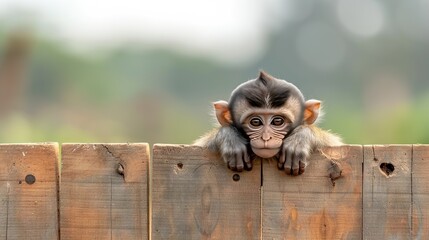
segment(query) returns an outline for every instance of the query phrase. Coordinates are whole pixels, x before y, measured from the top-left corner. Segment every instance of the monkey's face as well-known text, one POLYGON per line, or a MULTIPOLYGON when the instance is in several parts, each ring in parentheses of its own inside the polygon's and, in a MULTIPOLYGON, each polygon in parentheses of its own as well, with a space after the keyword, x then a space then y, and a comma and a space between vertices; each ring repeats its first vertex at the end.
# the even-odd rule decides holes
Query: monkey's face
POLYGON ((243 116, 242 123, 243 130, 245 131, 249 138, 252 151, 257 155, 263 158, 270 158, 275 156, 280 150, 284 139, 289 130, 291 129, 292 121, 288 115, 276 109, 255 109, 249 116, 243 116))
POLYGON ((250 80, 238 86, 232 93, 229 103, 225 101, 219 101, 214 103, 216 116, 219 122, 223 126, 228 126, 232 125, 236 128, 244 131, 238 131, 242 134, 246 134, 250 141, 250 146, 253 152, 260 157, 265 158, 269 158, 273 157, 279 152, 282 147, 283 141, 289 132, 299 125, 303 123, 304 109, 304 98, 301 92, 294 85, 282 80, 276 79, 261 71, 259 78, 254 80, 250 80))

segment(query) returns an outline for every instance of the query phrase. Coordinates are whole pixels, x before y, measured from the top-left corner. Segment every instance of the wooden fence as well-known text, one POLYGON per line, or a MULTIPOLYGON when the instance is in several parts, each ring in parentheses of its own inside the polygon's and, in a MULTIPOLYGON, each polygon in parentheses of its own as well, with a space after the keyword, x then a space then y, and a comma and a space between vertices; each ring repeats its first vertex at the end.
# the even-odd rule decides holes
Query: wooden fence
POLYGON ((0 239, 202 239, 429 239, 429 145, 364 146, 352 145, 326 149, 312 156, 311 163, 303 175, 295 177, 288 176, 277 169, 275 161, 255 161, 253 170, 240 173, 229 171, 222 161, 197 147, 181 145, 154 145, 151 158, 149 146, 144 143, 114 144, 62 144, 60 157, 60 146, 55 143, 40 144, 0 144, 0 239))

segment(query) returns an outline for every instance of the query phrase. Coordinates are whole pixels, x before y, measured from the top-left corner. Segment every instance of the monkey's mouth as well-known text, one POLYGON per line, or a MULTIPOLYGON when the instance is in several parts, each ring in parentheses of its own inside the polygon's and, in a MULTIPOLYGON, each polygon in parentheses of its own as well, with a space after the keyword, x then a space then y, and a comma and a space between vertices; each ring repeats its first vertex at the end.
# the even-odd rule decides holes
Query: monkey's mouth
POLYGON ((262 158, 271 158, 273 157, 279 152, 280 148, 254 148, 252 147, 253 152, 258 156, 262 158))

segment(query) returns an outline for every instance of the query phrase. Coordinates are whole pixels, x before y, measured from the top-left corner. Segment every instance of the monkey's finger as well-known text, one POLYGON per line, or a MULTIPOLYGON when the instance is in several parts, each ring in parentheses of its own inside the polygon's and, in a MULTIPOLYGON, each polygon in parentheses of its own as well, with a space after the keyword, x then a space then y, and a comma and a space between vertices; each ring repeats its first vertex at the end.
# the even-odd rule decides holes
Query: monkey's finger
POLYGON ((286 155, 286 159, 284 167, 286 174, 291 175, 292 173, 292 163, 293 159, 291 151, 287 151, 286 155))
POLYGON ((294 163, 299 163, 299 162, 295 160, 296 161, 293 161, 294 166, 292 168, 292 174, 295 176, 299 175, 299 167, 294 165, 297 165, 294 163))
POLYGON ((305 172, 305 168, 307 164, 304 162, 299 162, 299 174, 301 174, 305 172))
POLYGON ((243 171, 244 168, 243 155, 242 153, 237 153, 235 157, 236 159, 236 170, 239 172, 243 171))
POLYGON ((251 163, 249 155, 246 150, 245 152, 244 150, 243 159, 243 160, 245 164, 247 170, 251 170, 252 168, 252 161, 251 163))
POLYGON ((278 161, 278 169, 284 169, 285 157, 285 150, 282 150, 282 151, 279 156, 278 161))
POLYGON ((233 171, 236 171, 236 167, 234 166, 231 165, 233 164, 228 164, 228 168, 233 171))
POLYGON ((228 165, 228 168, 234 171, 236 171, 237 170, 235 160, 236 162, 235 157, 234 155, 230 155, 226 157, 226 161, 228 165))
POLYGON ((294 154, 293 158, 292 167, 293 171, 293 175, 295 176, 299 175, 299 165, 300 163, 303 159, 303 155, 299 153, 298 154, 294 154))

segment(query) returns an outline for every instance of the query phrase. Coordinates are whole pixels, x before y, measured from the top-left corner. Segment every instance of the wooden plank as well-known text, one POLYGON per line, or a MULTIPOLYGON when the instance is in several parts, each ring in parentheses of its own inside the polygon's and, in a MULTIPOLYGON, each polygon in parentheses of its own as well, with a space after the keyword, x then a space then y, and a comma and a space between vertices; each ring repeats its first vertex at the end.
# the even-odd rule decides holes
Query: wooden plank
POLYGON ((152 181, 152 239, 260 239, 260 194, 261 174, 260 161, 254 162, 254 170, 237 173, 229 170, 221 159, 211 156, 198 147, 173 145, 155 145, 153 152, 152 181), (238 181, 233 180, 234 176, 238 181))
POLYGON ((412 234, 412 239, 429 239, 429 171, 429 145, 413 145, 412 178, 412 216, 411 220, 412 234))
POLYGON ((58 159, 58 143, 48 143, 44 144, 0 144, 0 239, 59 239, 58 226, 58 168, 59 164, 58 159))
POLYGON ((320 153, 314 153, 310 160, 310 164, 302 176, 290 176, 277 169, 277 161, 273 160, 263 162, 262 219, 262 239, 362 239, 362 165, 363 155, 362 146, 343 146, 336 148, 326 148, 320 153))
POLYGON ((62 144, 62 167, 60 201, 60 213, 61 239, 148 239, 148 176, 149 146, 145 143, 134 143, 132 144, 62 144), (119 170, 121 165, 124 171, 119 170))
POLYGON ((411 206, 411 169, 412 149, 412 145, 398 145, 396 146, 364 146, 364 153, 363 200, 363 220, 364 224, 363 235, 364 239, 411 239, 411 228, 410 216, 411 206))

